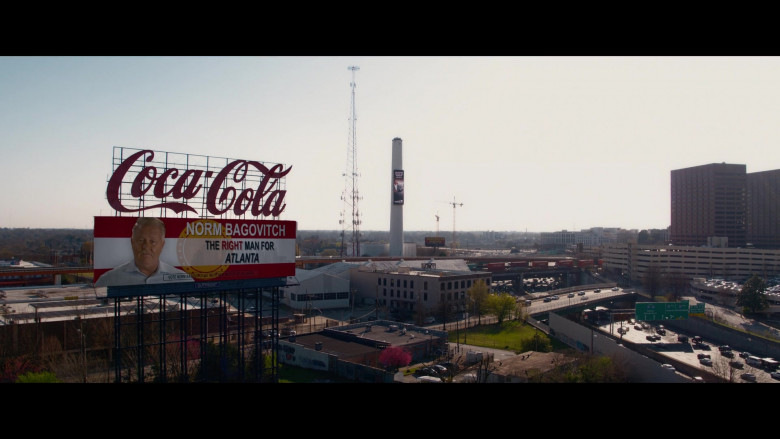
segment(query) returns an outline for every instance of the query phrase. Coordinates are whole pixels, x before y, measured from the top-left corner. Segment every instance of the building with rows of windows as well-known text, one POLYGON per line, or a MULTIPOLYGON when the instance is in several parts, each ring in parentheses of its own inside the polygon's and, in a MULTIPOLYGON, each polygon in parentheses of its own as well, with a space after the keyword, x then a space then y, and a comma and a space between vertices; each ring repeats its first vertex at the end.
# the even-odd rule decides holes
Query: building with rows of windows
POLYGON ((391 313, 407 318, 423 316, 439 316, 443 314, 453 316, 470 310, 467 292, 477 281, 483 281, 490 292, 491 272, 471 271, 464 260, 399 261, 389 261, 368 262, 351 270, 351 287, 358 298, 362 299, 364 303, 371 302, 391 313))

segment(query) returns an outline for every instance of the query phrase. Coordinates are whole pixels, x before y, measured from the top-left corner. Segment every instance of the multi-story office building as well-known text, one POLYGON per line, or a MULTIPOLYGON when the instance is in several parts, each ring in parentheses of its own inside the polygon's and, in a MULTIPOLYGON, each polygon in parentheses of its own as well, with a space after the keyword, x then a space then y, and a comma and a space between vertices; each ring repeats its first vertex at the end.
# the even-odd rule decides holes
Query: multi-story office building
POLYGON ((715 163, 671 171, 671 240, 674 245, 691 246, 706 245, 708 237, 726 237, 730 247, 745 247, 747 236, 747 198, 746 165, 715 163))
POLYGON ((715 163, 671 171, 671 240, 674 245, 685 245, 692 246, 709 245, 713 238, 726 238, 728 247, 780 248, 780 222, 777 217, 780 212, 780 170, 746 173, 746 165, 715 163))
POLYGON ((754 247, 763 248, 780 248, 780 170, 772 170, 747 174, 747 182, 748 206, 747 217, 748 221, 747 228, 747 239, 754 247))

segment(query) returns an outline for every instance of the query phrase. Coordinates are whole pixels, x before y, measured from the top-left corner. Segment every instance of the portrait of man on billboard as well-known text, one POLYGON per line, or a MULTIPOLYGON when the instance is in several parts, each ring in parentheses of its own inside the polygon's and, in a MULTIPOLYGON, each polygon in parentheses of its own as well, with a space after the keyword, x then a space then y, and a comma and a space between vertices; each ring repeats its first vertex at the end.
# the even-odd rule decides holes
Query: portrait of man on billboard
POLYGON ((130 240, 133 258, 103 274, 94 285, 97 286, 110 286, 166 283, 171 282, 194 282, 193 278, 187 273, 161 260, 160 255, 165 244, 165 224, 161 219, 150 217, 140 217, 133 226, 130 240))
POLYGON ((403 171, 398 171, 394 171, 393 192, 393 204, 403 204, 404 200, 404 182, 403 171))

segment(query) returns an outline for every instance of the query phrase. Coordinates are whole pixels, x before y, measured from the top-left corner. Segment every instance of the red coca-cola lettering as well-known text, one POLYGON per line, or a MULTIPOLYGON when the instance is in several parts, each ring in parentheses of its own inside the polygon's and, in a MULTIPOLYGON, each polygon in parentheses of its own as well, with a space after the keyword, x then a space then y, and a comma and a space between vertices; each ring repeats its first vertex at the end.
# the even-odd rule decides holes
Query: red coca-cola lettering
MULTIPOLYGON (((290 172, 291 166, 284 170, 280 164, 274 165, 270 169, 261 163, 254 161, 237 160, 228 164, 217 174, 206 193, 206 208, 212 215, 220 215, 232 209, 235 214, 240 215, 250 209, 252 216, 278 216, 286 206, 283 201, 287 190, 271 190, 275 183, 290 172), (246 179, 251 165, 264 176, 256 188, 246 187, 239 193, 232 183, 243 183, 246 179), (234 171, 231 179, 230 172, 234 171)), ((170 197, 176 200, 189 200, 195 198, 204 185, 197 183, 203 178, 207 179, 212 177, 213 171, 188 169, 183 172, 176 168, 167 169, 158 174, 158 169, 154 166, 143 166, 145 162, 152 162, 155 153, 150 150, 142 150, 131 155, 118 166, 109 180, 106 193, 110 206, 120 212, 136 212, 158 208, 168 208, 179 214, 186 211, 197 213, 196 209, 185 202, 167 202, 135 208, 126 207, 122 202, 121 186, 136 163, 141 159, 143 168, 137 173, 130 186, 130 197, 140 199, 149 196, 159 199, 170 197)))
POLYGON ((286 190, 274 190, 270 189, 277 180, 287 175, 291 171, 291 166, 284 171, 279 163, 269 169, 261 163, 254 161, 244 161, 238 160, 229 164, 218 173, 207 192, 207 210, 214 215, 221 215, 232 208, 235 215, 240 215, 250 209, 253 216, 277 216, 287 207, 283 203, 286 190), (231 185, 225 183, 231 171, 235 168, 232 178, 232 182, 239 183, 245 180, 250 164, 264 175, 257 189, 247 188, 236 196, 236 189, 231 185))

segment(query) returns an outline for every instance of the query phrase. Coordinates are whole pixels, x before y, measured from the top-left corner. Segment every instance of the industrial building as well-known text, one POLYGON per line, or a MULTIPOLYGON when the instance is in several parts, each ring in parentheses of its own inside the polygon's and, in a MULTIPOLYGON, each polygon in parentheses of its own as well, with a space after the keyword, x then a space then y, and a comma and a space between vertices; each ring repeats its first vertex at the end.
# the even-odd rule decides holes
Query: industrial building
POLYGON ((478 281, 483 281, 489 289, 492 281, 491 272, 471 271, 464 260, 451 260, 405 261, 401 259, 396 262, 392 261, 380 261, 368 262, 352 270, 351 275, 352 287, 358 298, 364 302, 377 303, 378 307, 386 309, 390 312, 408 316, 421 315, 429 316, 439 313, 444 309, 449 313, 459 313, 468 311, 467 291, 478 281))

